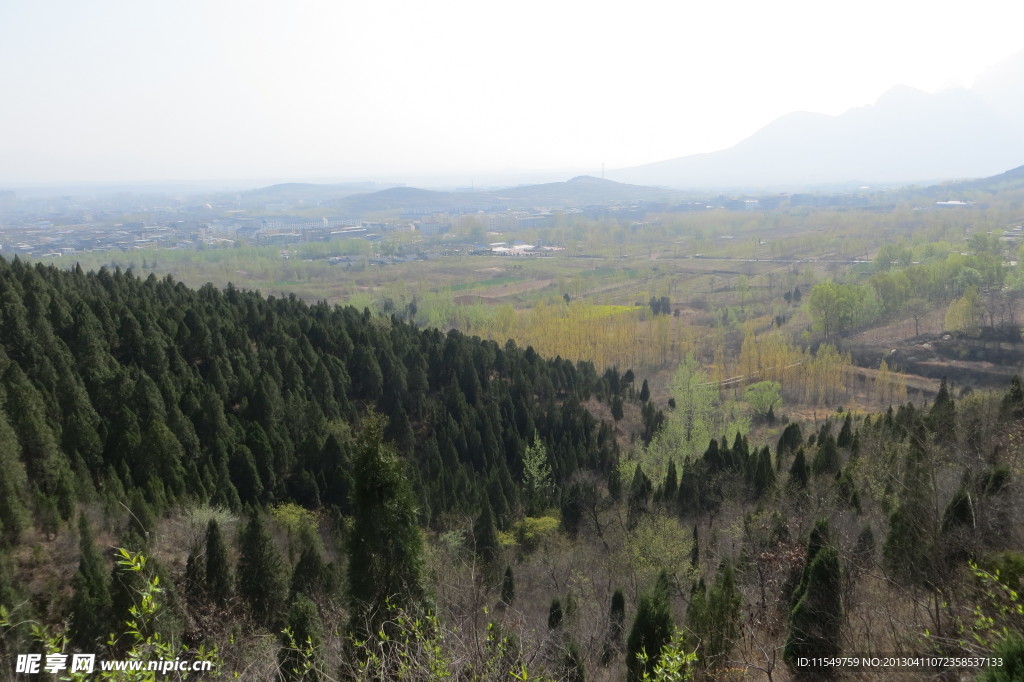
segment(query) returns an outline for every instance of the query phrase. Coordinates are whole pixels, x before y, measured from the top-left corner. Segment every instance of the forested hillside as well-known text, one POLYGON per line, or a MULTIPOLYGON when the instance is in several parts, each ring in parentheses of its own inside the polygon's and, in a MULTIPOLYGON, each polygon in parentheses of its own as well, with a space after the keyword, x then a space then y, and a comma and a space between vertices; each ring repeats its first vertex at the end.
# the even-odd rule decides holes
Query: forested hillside
MULTIPOLYGON (((477 494, 491 484, 493 502, 515 500, 524 449, 535 440, 549 448, 556 483, 582 468, 606 473, 617 462, 616 442, 579 404, 594 392, 610 390, 589 365, 541 359, 532 351, 414 327, 349 309, 309 306, 296 299, 263 299, 260 294, 207 287, 194 292, 168 278, 143 280, 119 271, 88 275, 14 263, 0 265, 4 299, 0 322, 6 417, 20 445, 27 478, 13 483, 11 510, 32 509, 40 524, 69 520, 77 501, 138 489, 158 513, 187 499, 234 509, 289 499, 310 508, 331 507, 351 511, 351 426, 370 410, 388 415, 385 434, 412 463, 424 523, 444 514, 473 508, 477 494)), ((4 531, 14 538, 30 515, 12 510, 4 531)))
POLYGON ((667 404, 653 405, 647 383, 629 372, 541 357, 535 352, 345 308, 210 286, 194 290, 174 281, 115 271, 67 270, 0 260, 0 675, 9 676, 18 653, 95 652, 107 658, 211 658, 218 674, 249 679, 657 679, 822 678, 827 670, 798 665, 799 657, 927 654, 960 657, 951 667, 978 672, 968 661, 994 655, 1021 665, 1023 553, 1020 476, 1024 460, 1024 391, 1017 380, 1002 394, 959 392, 944 383, 933 403, 896 405, 880 415, 835 410, 812 423, 791 422, 770 410, 757 442, 691 355, 678 367, 667 404))

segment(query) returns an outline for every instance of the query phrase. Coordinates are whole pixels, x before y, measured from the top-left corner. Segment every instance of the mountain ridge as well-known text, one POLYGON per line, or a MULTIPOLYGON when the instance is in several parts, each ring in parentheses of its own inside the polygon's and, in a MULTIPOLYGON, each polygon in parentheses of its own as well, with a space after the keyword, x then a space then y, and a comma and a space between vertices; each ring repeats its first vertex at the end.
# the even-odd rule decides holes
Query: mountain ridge
POLYGON ((715 152, 696 154, 608 172, 609 177, 618 181, 692 189, 749 188, 789 188, 831 184, 922 183, 969 177, 991 176, 1018 165, 1024 154, 1024 117, 1007 116, 1007 112, 1024 111, 1024 94, 1019 83, 1024 82, 1024 51, 990 69, 993 76, 980 78, 977 89, 953 88, 932 94, 901 84, 887 90, 873 104, 848 110, 837 116, 796 111, 777 118, 731 148, 715 152))

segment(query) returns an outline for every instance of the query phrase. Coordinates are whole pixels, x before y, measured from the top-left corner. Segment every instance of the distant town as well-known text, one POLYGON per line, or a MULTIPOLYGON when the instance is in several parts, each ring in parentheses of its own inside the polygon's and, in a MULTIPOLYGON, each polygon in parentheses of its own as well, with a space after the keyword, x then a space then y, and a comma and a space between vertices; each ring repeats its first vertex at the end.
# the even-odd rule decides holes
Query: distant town
MULTIPOLYGON (((394 202, 373 204, 373 198, 388 192, 353 195, 361 202, 359 210, 350 209, 336 215, 323 215, 335 205, 344 210, 345 199, 308 201, 300 198, 257 201, 254 197, 273 188, 213 199, 189 200, 154 194, 115 193, 104 196, 21 197, 13 191, 0 191, 0 254, 50 258, 70 257, 82 253, 160 248, 190 250, 244 246, 280 246, 284 257, 290 257, 289 245, 350 239, 376 242, 394 233, 411 233, 462 245, 474 251, 504 256, 544 255, 560 248, 553 244, 530 244, 523 241, 488 241, 487 237, 568 224, 573 218, 611 219, 638 227, 652 214, 722 209, 733 211, 767 211, 783 207, 864 207, 871 203, 864 193, 836 195, 777 195, 757 197, 717 197, 706 200, 633 200, 617 198, 616 189, 627 188, 657 191, 593 178, 579 178, 569 182, 534 186, 545 190, 553 206, 513 207, 465 199, 490 195, 402 190, 430 195, 432 201, 394 202), (563 195, 550 195, 552 187, 569 186, 581 180, 599 184, 606 192, 602 202, 573 207, 563 195)), ((971 201, 947 200, 934 202, 935 208, 970 208, 971 201)), ((331 256, 336 263, 352 259, 346 256, 331 256)))

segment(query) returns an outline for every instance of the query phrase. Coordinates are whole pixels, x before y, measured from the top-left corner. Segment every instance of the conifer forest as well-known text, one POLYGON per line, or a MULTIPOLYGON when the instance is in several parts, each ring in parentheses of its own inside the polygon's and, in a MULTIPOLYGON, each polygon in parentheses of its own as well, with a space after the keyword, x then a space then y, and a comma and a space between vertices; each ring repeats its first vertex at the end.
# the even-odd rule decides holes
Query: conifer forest
MULTIPOLYGON (((1015 245, 990 234, 1020 206, 1012 193, 969 215, 911 211, 912 197, 883 211, 822 207, 750 215, 725 209, 629 224, 565 218, 547 237, 567 246, 564 255, 521 259, 462 253, 439 262, 337 265, 278 257, 278 249, 252 246, 192 254, 155 250, 106 255, 74 264, 19 257, 0 259, 0 679, 487 680, 691 680, 1024 679, 1024 393, 1017 300, 1024 282, 1015 245), (195 669, 28 672, 30 655, 42 669, 80 653, 102 660, 207 662, 195 669)), ((410 251, 423 246, 399 237, 365 248, 410 251)))

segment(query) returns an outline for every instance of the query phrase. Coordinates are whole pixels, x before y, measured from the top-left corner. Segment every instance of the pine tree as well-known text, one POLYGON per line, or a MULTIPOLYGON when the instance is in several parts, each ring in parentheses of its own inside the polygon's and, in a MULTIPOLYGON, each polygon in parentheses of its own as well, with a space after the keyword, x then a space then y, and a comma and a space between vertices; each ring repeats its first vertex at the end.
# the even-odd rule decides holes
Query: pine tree
POLYGON ((627 524, 630 529, 635 528, 641 517, 649 511, 649 503, 653 489, 652 483, 643 471, 642 466, 637 464, 631 484, 628 499, 628 513, 627 524))
POLYGON ((515 600, 515 588, 514 577, 511 565, 507 566, 503 578, 501 592, 501 602, 507 606, 511 606, 515 600))
POLYGON ((254 513, 240 537, 240 554, 237 572, 237 587, 239 595, 248 603, 255 619, 262 624, 275 629, 280 625, 285 613, 285 604, 288 594, 288 576, 283 559, 260 514, 254 513))
POLYGON ((1010 379, 1010 384, 1001 402, 1000 411, 1001 418, 1005 420, 1024 418, 1024 392, 1019 375, 1015 375, 1010 379))
POLYGON ((839 469, 840 461, 835 439, 830 433, 818 439, 818 448, 812 463, 812 470, 815 475, 827 473, 836 473, 839 469))
POLYGON ((414 611, 424 604, 426 597, 423 574, 423 540, 418 524, 413 492, 404 474, 402 462, 382 440, 383 424, 380 416, 372 415, 367 418, 360 437, 361 442, 355 461, 354 519, 349 548, 348 585, 353 627, 357 635, 363 638, 377 631, 379 623, 386 618, 385 604, 414 611))
POLYGON ((786 426, 778 441, 776 451, 776 468, 780 472, 782 464, 788 453, 795 452, 803 444, 803 437, 799 425, 795 422, 786 426))
POLYGON ((926 468, 924 451, 916 444, 912 444, 907 457, 898 506, 890 515, 889 531, 883 546, 883 556, 887 569, 903 583, 932 589, 945 569, 936 544, 939 538, 939 520, 932 509, 930 499, 932 490, 929 473, 926 468))
POLYGON ((711 591, 706 590, 702 580, 693 592, 687 614, 689 628, 696 636, 698 643, 698 657, 705 669, 710 670, 722 666, 739 634, 741 599, 735 582, 731 563, 723 562, 711 591))
POLYGON ((623 405, 623 400, 617 396, 612 399, 611 406, 611 415, 616 422, 620 421, 624 416, 623 405))
MULTIPOLYGON (((151 508, 144 498, 140 490, 134 489, 129 496, 130 500, 127 531, 137 536, 142 543, 148 543, 151 531, 155 528, 155 522, 151 508)), ((145 549, 143 544, 138 550, 145 549)))
POLYGON ((944 376, 941 381, 940 388, 936 396, 928 416, 928 423, 930 428, 937 436, 940 443, 955 443, 956 413, 955 405, 944 376))
POLYGON ((663 499, 668 504, 674 504, 678 493, 678 476, 674 458, 670 459, 663 485, 663 499))
POLYGON ((567 682, 585 682, 586 678, 585 669, 582 656, 578 645, 572 636, 566 635, 562 660, 560 662, 558 679, 567 682))
POLYGON ((659 660, 662 647, 670 641, 674 633, 674 624, 670 613, 668 577, 663 570, 654 588, 649 592, 641 597, 636 616, 627 641, 627 673, 629 682, 636 682, 643 679, 645 673, 651 673, 659 660), (637 656, 643 651, 648 657, 646 666, 642 665, 637 656))
POLYGON ((109 634, 109 629, 114 624, 109 622, 112 604, 105 561, 95 545, 89 524, 83 514, 79 519, 80 559, 78 571, 72 582, 74 592, 70 606, 70 638, 73 644, 83 650, 92 650, 97 641, 109 634))
POLYGON ((564 616, 563 609, 559 598, 555 596, 550 603, 547 623, 550 630, 558 629, 562 624, 564 616))
POLYGON ((481 511, 473 526, 473 535, 476 554, 488 573, 493 569, 500 553, 500 545, 491 507, 489 501, 485 498, 481 507, 481 511))
POLYGON ((301 529, 299 538, 300 556, 292 575, 290 594, 294 597, 297 594, 304 593, 312 598, 332 599, 336 596, 337 584, 337 576, 333 565, 325 562, 321 550, 321 541, 315 530, 307 526, 301 529))
POLYGON ((607 666, 618 656, 622 649, 625 630, 625 601, 622 591, 618 589, 613 593, 610 605, 609 614, 609 625, 602 653, 602 664, 607 666))
POLYGON ((805 458, 803 447, 800 447, 797 451, 792 465, 790 469, 790 482, 799 489, 805 489, 807 485, 809 477, 808 469, 805 458))
POLYGON ((850 412, 847 411, 843 424, 836 442, 836 445, 841 448, 849 448, 852 444, 853 439, 852 426, 852 418, 850 412))
POLYGON ((20 534, 29 524, 27 501, 28 490, 25 469, 18 456, 19 450, 16 434, 9 424, 4 411, 0 408, 0 536, 13 543, 17 540, 20 534))
POLYGON ((200 599, 205 595, 203 566, 197 553, 197 548, 193 546, 190 550, 187 556, 184 578, 184 591, 189 600, 195 601, 200 599))
POLYGON ((770 456, 770 452, 767 446, 763 446, 753 458, 753 462, 752 466, 753 470, 752 483, 756 496, 760 497, 775 483, 775 474, 771 464, 770 456))
MULTIPOLYGON (((841 596, 841 572, 838 552, 830 541, 828 521, 820 521, 812 531, 808 544, 807 557, 802 578, 793 595, 793 606, 790 613, 790 627, 783 653, 783 658, 794 674, 806 674, 809 670, 796 667, 797 659, 801 657, 834 657, 840 654, 840 632, 843 616, 841 596)), ((816 672, 820 674, 822 668, 815 668, 816 672)))
POLYGON ((278 660, 281 680, 288 682, 299 681, 312 682, 324 679, 320 657, 323 643, 323 627, 316 605, 304 594, 298 594, 292 603, 288 618, 287 630, 282 631, 280 639, 282 646, 278 654, 278 660))
POLYGON ((226 546, 225 545, 218 525, 215 519, 210 519, 207 529, 205 547, 206 545, 206 558, 203 584, 207 595, 215 604, 225 605, 231 597, 232 584, 226 546))

